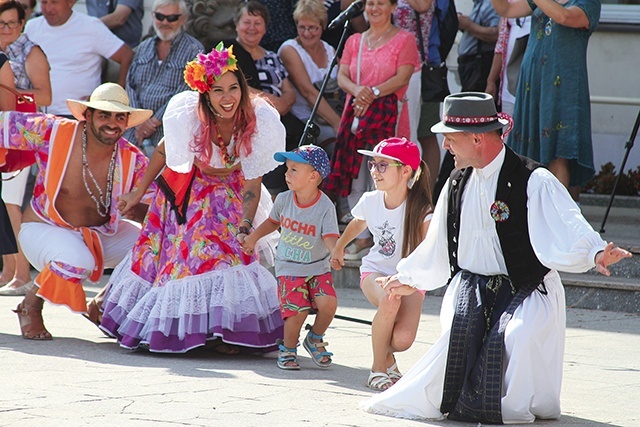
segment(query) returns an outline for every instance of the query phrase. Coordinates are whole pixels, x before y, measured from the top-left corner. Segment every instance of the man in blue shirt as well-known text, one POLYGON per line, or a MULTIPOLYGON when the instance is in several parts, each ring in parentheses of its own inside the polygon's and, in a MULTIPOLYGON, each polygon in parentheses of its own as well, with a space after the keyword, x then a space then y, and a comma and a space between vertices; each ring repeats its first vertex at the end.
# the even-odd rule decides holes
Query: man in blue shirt
POLYGON ((144 7, 143 0, 86 0, 86 5, 88 14, 98 18, 117 36, 133 49, 140 43, 142 32, 142 21, 144 13, 144 7))
POLYGON ((146 121, 128 131, 125 137, 133 143, 143 147, 143 142, 148 140, 147 146, 156 146, 163 135, 162 120, 167 103, 173 95, 189 89, 183 79, 183 70, 187 63, 204 50, 203 46, 198 40, 183 31, 188 12, 185 0, 156 0, 153 5, 153 25, 156 35, 143 41, 138 48, 127 76, 127 91, 132 107, 154 110, 154 115, 146 121))
POLYGON ((500 17, 494 10, 490 0, 474 0, 473 8, 470 15, 458 14, 459 28, 463 33, 458 49, 458 70, 462 87, 461 91, 466 92, 470 91, 481 92, 485 90, 488 76, 492 64, 494 48, 498 37, 498 25, 500 17))

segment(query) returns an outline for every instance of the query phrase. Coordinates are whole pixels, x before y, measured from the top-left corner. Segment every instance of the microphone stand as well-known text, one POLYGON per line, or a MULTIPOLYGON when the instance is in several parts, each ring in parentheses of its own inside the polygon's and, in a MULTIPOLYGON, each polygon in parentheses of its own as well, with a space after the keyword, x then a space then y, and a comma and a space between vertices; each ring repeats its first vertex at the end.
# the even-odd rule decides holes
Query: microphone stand
MULTIPOLYGON (((346 36, 350 19, 347 19, 344 24, 343 31, 336 50, 331 62, 329 69, 323 80, 319 93, 312 110, 309 118, 306 123, 302 136, 299 143, 299 146, 314 143, 319 134, 319 128, 313 123, 313 119, 316 117, 318 108, 321 101, 326 86, 330 77, 331 73, 337 62, 338 53, 341 52, 346 40, 346 36)), ((371 325, 371 321, 335 314, 334 318, 362 324, 371 325)))
POLYGON ((615 197, 615 193, 619 183, 621 175, 624 173, 624 169, 629 155, 632 148, 640 127, 640 111, 639 111, 632 131, 630 137, 625 146, 626 150, 621 164, 619 173, 616 179, 610 198, 608 205, 606 209, 602 223, 600 229, 599 233, 605 233, 605 224, 606 222, 615 197))
POLYGON ((331 75, 331 73, 337 62, 338 54, 342 49, 346 41, 346 37, 349 23, 351 19, 347 19, 344 24, 342 34, 334 55, 331 61, 330 66, 323 80, 317 97, 309 117, 307 121, 298 146, 311 144, 315 144, 320 132, 318 126, 313 121, 316 116, 319 105, 323 98, 324 91, 331 75))

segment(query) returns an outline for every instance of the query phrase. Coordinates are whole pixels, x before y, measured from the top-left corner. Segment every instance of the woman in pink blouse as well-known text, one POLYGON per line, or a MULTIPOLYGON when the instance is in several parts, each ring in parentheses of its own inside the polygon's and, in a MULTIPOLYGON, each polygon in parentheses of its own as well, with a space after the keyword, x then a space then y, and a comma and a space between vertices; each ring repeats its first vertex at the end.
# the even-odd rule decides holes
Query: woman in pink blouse
MULTIPOLYGON (((363 156, 357 153, 357 149, 370 149, 381 140, 393 136, 410 138, 409 115, 405 107, 407 86, 411 75, 419 69, 420 61, 414 35, 394 27, 390 19, 397 5, 397 0, 366 0, 365 10, 370 26, 364 33, 352 35, 347 41, 340 62, 338 74, 338 84, 347 94, 346 104, 341 118, 332 164, 332 172, 327 181, 325 189, 338 197, 346 198, 349 208, 353 207, 364 193, 373 187, 369 172, 363 164, 363 156)), ((355 259, 364 256, 372 242, 369 236, 361 236, 345 249, 345 259, 355 259)), ((339 216, 344 223, 348 221, 348 212, 341 211, 339 216)))

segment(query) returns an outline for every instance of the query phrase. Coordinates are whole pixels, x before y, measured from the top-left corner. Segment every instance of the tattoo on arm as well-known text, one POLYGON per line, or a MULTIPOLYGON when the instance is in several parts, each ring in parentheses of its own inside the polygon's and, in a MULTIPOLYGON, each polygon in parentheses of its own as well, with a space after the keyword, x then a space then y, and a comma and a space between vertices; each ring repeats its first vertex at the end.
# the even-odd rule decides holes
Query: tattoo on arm
POLYGON ((243 195, 243 216, 244 218, 248 218, 248 211, 253 205, 253 204, 257 197, 255 193, 251 190, 246 190, 243 195))

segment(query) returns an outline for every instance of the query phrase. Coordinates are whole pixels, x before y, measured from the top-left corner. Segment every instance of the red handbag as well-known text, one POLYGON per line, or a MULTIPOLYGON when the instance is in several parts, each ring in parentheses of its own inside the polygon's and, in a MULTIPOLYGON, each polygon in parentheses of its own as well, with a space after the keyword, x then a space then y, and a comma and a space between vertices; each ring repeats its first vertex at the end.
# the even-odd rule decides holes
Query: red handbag
MULTIPOLYGON (((0 148, 0 172, 15 172, 31 166, 36 160, 34 151, 16 150, 4 148, 0 148)), ((0 83, 0 86, 10 92, 15 96, 15 111, 22 112, 33 113, 37 112, 37 108, 33 94, 25 93, 23 94, 12 88, 0 83)))

